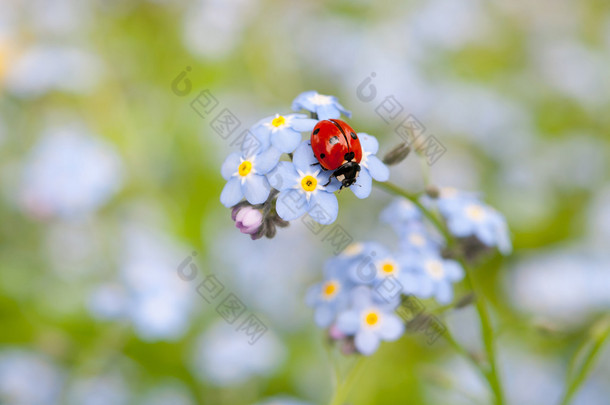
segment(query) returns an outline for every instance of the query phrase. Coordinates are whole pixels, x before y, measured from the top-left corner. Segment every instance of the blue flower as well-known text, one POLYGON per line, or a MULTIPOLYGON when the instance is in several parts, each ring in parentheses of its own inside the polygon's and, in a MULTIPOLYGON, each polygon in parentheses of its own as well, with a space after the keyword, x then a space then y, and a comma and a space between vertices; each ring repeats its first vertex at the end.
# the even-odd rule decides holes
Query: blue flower
POLYGON ((311 132, 317 123, 317 120, 311 119, 304 114, 294 114, 282 115, 276 114, 275 116, 271 116, 263 119, 253 126, 251 130, 258 139, 260 140, 264 147, 270 144, 283 153, 290 153, 294 152, 301 142, 302 138, 301 132, 311 132))
POLYGON ((419 253, 408 255, 407 259, 410 267, 417 278, 419 289, 416 295, 422 298, 428 298, 433 296, 439 303, 444 304, 450 303, 453 297, 453 292, 452 283, 459 281, 464 277, 464 271, 460 264, 453 260, 442 258, 438 252, 427 251, 423 251, 419 253))
POLYGON ((437 203, 440 212, 446 220, 449 230, 454 236, 462 238, 470 236, 474 236, 485 245, 491 247, 496 246, 501 253, 508 254, 511 252, 512 248, 508 227, 504 218, 500 213, 493 208, 481 202, 474 194, 461 192, 450 188, 446 188, 441 190, 437 203))
POLYGON ((437 237, 429 232, 423 221, 413 221, 407 223, 400 228, 399 241, 400 250, 405 253, 416 253, 424 251, 439 251, 441 247, 441 244, 437 237))
POLYGON ((375 352, 381 341, 393 341, 398 339, 404 332, 405 328, 403 322, 394 312, 396 308, 397 304, 380 304, 374 301, 371 289, 365 286, 360 286, 353 290, 351 296, 351 308, 339 314, 337 321, 337 329, 346 335, 350 336, 354 336, 354 342, 356 347, 359 352, 365 355, 370 355, 375 352))
POLYGON ((339 118, 342 113, 348 117, 351 117, 351 113, 338 103, 337 98, 333 96, 324 95, 320 94, 315 91, 308 91, 302 93, 295 98, 292 104, 292 110, 297 111, 304 109, 317 114, 319 120, 334 119, 339 118))
POLYGON ((315 322, 319 327, 324 328, 329 327, 335 320, 338 312, 343 310, 347 307, 349 302, 350 292, 354 284, 348 279, 344 265, 350 261, 343 258, 336 257, 328 260, 325 264, 325 277, 324 281, 313 286, 308 291, 306 297, 306 304, 314 309, 314 318, 315 322))
POLYGON ((357 265, 353 265, 350 271, 350 277, 357 283, 370 285, 373 290, 373 298, 379 302, 394 303, 399 300, 400 294, 408 294, 421 296, 430 295, 429 283, 422 274, 414 269, 412 258, 413 252, 406 253, 402 252, 393 253, 380 244, 368 242, 368 257, 364 256, 359 259, 357 265))
POLYGON ((361 170, 355 183, 350 188, 355 195, 361 199, 369 196, 372 189, 372 179, 383 182, 389 180, 389 168, 376 156, 379 146, 377 139, 373 136, 363 133, 359 133, 358 135, 362 148, 362 158, 360 164, 361 170))
POLYGON ((403 227, 414 221, 420 221, 422 218, 422 214, 418 207, 412 202, 402 197, 394 199, 381 213, 380 218, 381 221, 388 224, 393 227, 397 234, 400 235, 403 233, 403 227))
POLYGON ((329 174, 314 166, 318 162, 308 141, 303 141, 294 153, 292 162, 280 162, 274 170, 268 174, 269 183, 280 192, 277 199, 276 206, 277 214, 286 221, 293 220, 307 213, 318 223, 326 225, 335 221, 338 214, 338 202, 334 193, 340 186, 335 179, 329 183, 329 174))
POLYGON ((271 187, 265 175, 277 166, 281 154, 276 150, 272 148, 261 153, 246 157, 238 152, 231 153, 222 165, 221 172, 227 182, 221 193, 220 199, 221 203, 227 207, 232 207, 241 201, 244 196, 250 204, 260 204, 266 201, 269 195, 271 187))

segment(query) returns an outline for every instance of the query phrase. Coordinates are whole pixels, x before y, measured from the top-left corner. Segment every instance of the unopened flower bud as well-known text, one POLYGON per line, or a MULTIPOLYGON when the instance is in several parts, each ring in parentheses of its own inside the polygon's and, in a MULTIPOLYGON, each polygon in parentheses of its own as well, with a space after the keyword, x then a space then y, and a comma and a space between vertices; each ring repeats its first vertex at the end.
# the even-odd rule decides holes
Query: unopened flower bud
POLYGON ((440 194, 440 191, 438 187, 431 185, 430 185, 426 187, 425 191, 426 193, 429 197, 434 199, 439 198, 440 194))
POLYGON ((407 157, 411 150, 407 143, 401 143, 389 151, 383 158, 383 163, 387 165, 395 165, 403 161, 407 157))
POLYGON ((259 230, 262 224, 263 216, 261 211, 252 207, 248 205, 244 205, 242 206, 238 206, 233 208, 231 216, 235 222, 236 226, 242 233, 252 235, 256 234, 259 230))
POLYGON ((346 338, 346 335, 341 332, 337 327, 336 324, 332 324, 329 328, 328 332, 329 336, 332 340, 340 340, 346 338))

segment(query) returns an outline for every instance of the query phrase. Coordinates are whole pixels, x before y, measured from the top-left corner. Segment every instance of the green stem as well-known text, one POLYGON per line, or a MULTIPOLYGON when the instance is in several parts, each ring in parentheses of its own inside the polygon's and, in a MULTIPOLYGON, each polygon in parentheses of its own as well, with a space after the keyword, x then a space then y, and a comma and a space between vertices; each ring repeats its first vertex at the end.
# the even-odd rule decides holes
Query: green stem
MULTIPOLYGON (((498 405, 503 405, 504 403, 502 388, 498 374, 494 342, 494 332, 489 313, 480 290, 475 285, 471 279, 470 272, 463 257, 459 256, 458 260, 465 271, 465 281, 476 297, 476 308, 480 319, 482 336, 485 349, 489 364, 488 370, 482 368, 476 361, 476 365, 486 378, 495 396, 495 403, 498 405)), ((425 207, 419 200, 419 194, 412 194, 391 183, 374 181, 375 185, 393 194, 405 197, 417 206, 443 236, 449 248, 453 246, 457 243, 444 224, 439 217, 425 207)), ((466 356, 471 359, 470 355, 466 356)))
POLYGON ((354 366, 350 370, 342 383, 338 385, 330 402, 329 405, 344 405, 346 399, 352 386, 356 380, 359 375, 364 363, 365 363, 366 357, 360 355, 354 366))
POLYGON ((475 293, 475 302, 481 325, 481 331, 484 345, 490 368, 486 372, 489 383, 494 393, 497 405, 502 405, 504 402, 501 384, 498 374, 495 349, 494 340, 494 332, 487 306, 482 298, 482 293, 478 287, 476 287, 469 273, 470 272, 463 258, 458 259, 465 271, 465 279, 467 286, 475 293))
POLYGON ((581 347, 574 356, 570 364, 566 378, 566 391, 560 405, 568 405, 590 372, 604 344, 610 335, 610 317, 606 317, 594 325, 592 329, 591 338, 584 342, 581 347), (581 364, 580 368, 572 379, 573 371, 576 367, 576 364, 581 353, 586 353, 588 348, 588 353, 584 354, 584 359, 581 364))

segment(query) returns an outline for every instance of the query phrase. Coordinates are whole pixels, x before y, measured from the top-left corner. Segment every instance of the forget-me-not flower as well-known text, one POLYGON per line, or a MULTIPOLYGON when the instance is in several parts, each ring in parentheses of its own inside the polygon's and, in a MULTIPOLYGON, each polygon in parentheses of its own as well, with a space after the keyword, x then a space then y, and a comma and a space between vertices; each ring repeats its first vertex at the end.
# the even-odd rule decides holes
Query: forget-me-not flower
POLYGON ((402 197, 394 199, 381 213, 380 218, 381 221, 388 224, 393 227, 393 228, 400 237, 403 232, 404 227, 412 222, 419 222, 422 218, 422 214, 418 207, 412 202, 402 197))
POLYGON ((349 189, 359 198, 365 198, 369 196, 371 192, 373 179, 383 182, 389 180, 389 168, 375 155, 380 147, 376 137, 363 133, 358 134, 362 149, 362 158, 359 164, 361 169, 357 179, 354 185, 349 189))
POLYGON ((453 290, 452 283, 459 281, 464 277, 464 271, 460 264, 453 260, 442 258, 438 252, 428 251, 422 251, 422 252, 410 255, 406 258, 412 271, 416 274, 419 285, 419 289, 417 295, 422 298, 434 297, 439 303, 444 304, 450 303, 453 297, 453 290))
POLYGON ((428 251, 440 251, 441 247, 441 244, 437 237, 429 232, 423 221, 413 221, 408 223, 407 223, 400 228, 399 241, 400 250, 405 253, 428 251))
POLYGON ((280 156, 279 152, 271 148, 260 153, 249 156, 245 156, 239 152, 235 152, 229 155, 223 164, 221 170, 222 175, 227 182, 223 189, 220 197, 221 203, 227 207, 232 207, 241 201, 244 196, 249 203, 254 204, 261 204, 265 202, 269 195, 271 188, 267 179, 266 175, 277 166, 280 156))
POLYGON ((336 97, 327 95, 322 95, 315 91, 308 91, 302 93, 295 98, 292 104, 293 111, 298 111, 303 109, 317 114, 319 120, 334 119, 339 118, 342 113, 348 117, 351 117, 351 112, 347 110, 338 102, 336 97))
POLYGON ((359 352, 365 355, 370 355, 375 352, 382 340, 387 341, 397 340, 404 333, 405 327, 402 321, 394 312, 397 304, 380 304, 374 301, 371 289, 366 286, 361 286, 356 288, 352 292, 352 299, 351 308, 343 312, 338 316, 337 323, 337 329, 341 332, 349 336, 354 336, 354 342, 356 347, 359 352))
POLYGON ((315 221, 325 225, 334 222, 338 214, 338 202, 334 193, 339 187, 338 181, 334 180, 329 183, 329 174, 314 166, 317 160, 308 141, 303 141, 294 153, 292 162, 280 162, 274 170, 268 174, 269 183, 280 192, 277 199, 276 206, 277 214, 286 221, 294 220, 307 212, 315 221))
POLYGON ((315 322, 319 327, 324 328, 329 327, 335 320, 338 312, 346 309, 349 303, 350 292, 353 287, 353 283, 348 279, 345 267, 339 266, 334 260, 330 260, 325 263, 325 280, 313 286, 308 291, 306 297, 306 304, 314 309, 314 318, 315 322))
POLYGON ((501 253, 506 254, 511 252, 512 246, 506 221, 502 215, 493 208, 483 203, 472 193, 463 193, 453 189, 442 189, 437 202, 439 210, 447 222, 447 226, 452 234, 461 238, 470 236, 474 236, 485 245, 491 247, 496 246, 501 253))
POLYGON ((252 131, 256 138, 260 140, 263 145, 271 145, 283 153, 293 153, 302 141, 302 132, 311 132, 318 121, 310 118, 303 114, 293 114, 281 115, 277 114, 261 120, 253 126, 252 131))

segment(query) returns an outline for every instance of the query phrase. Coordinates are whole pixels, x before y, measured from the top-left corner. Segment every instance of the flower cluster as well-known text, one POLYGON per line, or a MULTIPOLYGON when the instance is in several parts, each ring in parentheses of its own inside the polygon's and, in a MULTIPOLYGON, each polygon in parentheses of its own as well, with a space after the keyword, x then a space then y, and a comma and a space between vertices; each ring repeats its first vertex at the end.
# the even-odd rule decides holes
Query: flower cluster
MULTIPOLYGON (((320 94, 314 91, 308 91, 299 95, 292 103, 293 114, 276 114, 260 120, 250 128, 248 138, 244 140, 240 151, 230 154, 222 165, 221 174, 227 182, 220 195, 221 204, 232 209, 232 217, 241 232, 249 234, 254 239, 264 236, 271 237, 275 234, 275 226, 286 226, 288 222, 309 213, 313 220, 325 225, 336 221, 339 205, 335 193, 341 188, 341 184, 333 175, 335 171, 323 169, 315 156, 310 143, 309 136, 319 120, 336 119, 343 114, 350 118, 351 114, 334 97, 320 94), (309 116, 297 112, 301 110, 309 111, 309 116)), ((380 181, 388 181, 389 169, 376 155, 380 146, 375 137, 363 132, 357 134, 362 150, 359 175, 350 189, 359 198, 367 198, 371 192, 373 179, 380 181)))
POLYGON ((451 235, 459 241, 475 239, 488 248, 497 247, 502 254, 510 251, 510 241, 505 221, 495 210, 485 205, 472 194, 441 189, 433 199, 425 195, 415 203, 404 198, 398 198, 383 210, 380 220, 393 227, 399 238, 399 248, 394 252, 378 242, 355 243, 349 246, 340 254, 327 260, 324 267, 324 280, 309 289, 306 299, 308 305, 314 309, 315 323, 322 328, 327 328, 331 339, 342 342, 344 352, 356 351, 365 355, 374 353, 381 341, 392 341, 397 339, 405 332, 406 322, 399 317, 396 311, 407 295, 423 299, 433 298, 440 304, 447 305, 453 301, 453 284, 463 279, 465 273, 462 265, 447 252, 446 241, 437 233, 431 231, 418 204, 435 204, 451 235))

